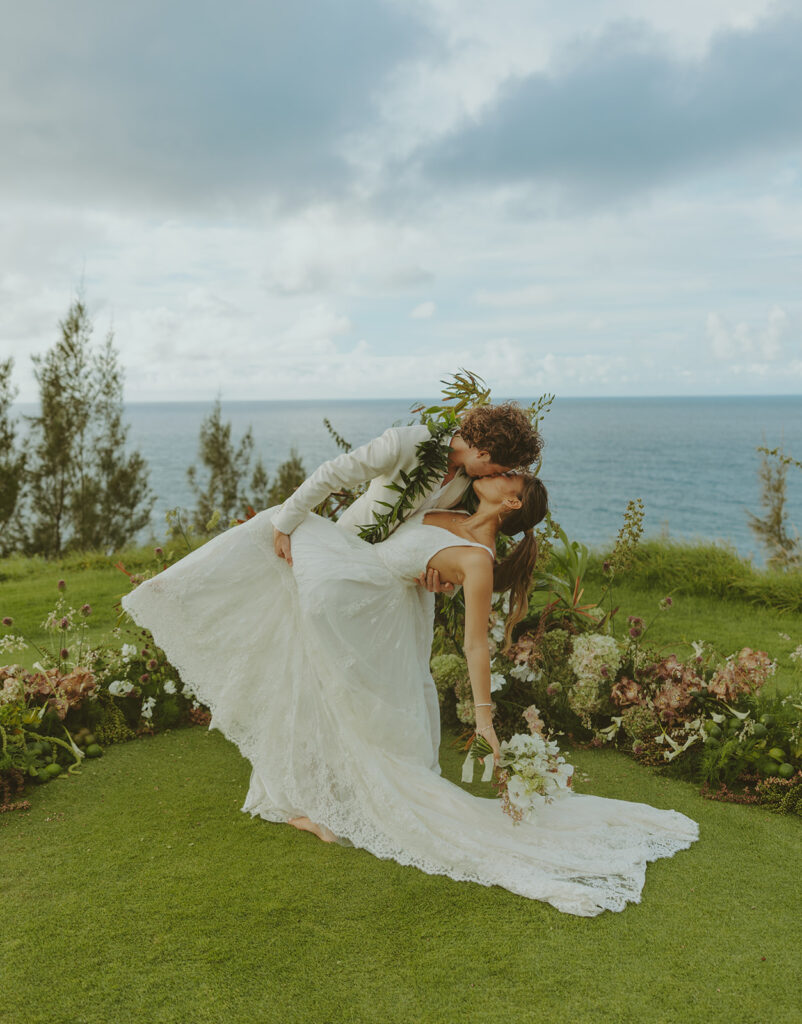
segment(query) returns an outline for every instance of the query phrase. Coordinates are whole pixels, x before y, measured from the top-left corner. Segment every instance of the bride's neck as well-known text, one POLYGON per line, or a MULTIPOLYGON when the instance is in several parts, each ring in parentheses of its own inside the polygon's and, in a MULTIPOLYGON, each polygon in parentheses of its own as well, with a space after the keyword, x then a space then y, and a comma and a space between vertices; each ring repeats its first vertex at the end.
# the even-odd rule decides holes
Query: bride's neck
POLYGON ((488 540, 490 546, 494 546, 496 536, 499 526, 499 509, 495 506, 490 506, 480 501, 478 508, 471 516, 466 518, 465 525, 476 535, 488 540))

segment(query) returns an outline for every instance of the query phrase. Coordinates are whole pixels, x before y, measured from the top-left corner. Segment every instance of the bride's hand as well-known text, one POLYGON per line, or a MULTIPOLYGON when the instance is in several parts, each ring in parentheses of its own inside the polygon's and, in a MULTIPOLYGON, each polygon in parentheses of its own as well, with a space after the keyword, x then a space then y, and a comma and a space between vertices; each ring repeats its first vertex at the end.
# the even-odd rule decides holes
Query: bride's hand
POLYGON ((493 726, 490 709, 484 708, 476 708, 476 726, 475 730, 476 734, 486 740, 491 747, 493 753, 494 763, 498 765, 500 754, 500 745, 493 726))
POLYGON ((288 565, 292 566, 291 543, 289 535, 278 531, 274 526, 273 530, 274 542, 274 549, 276 554, 279 558, 286 559, 288 565))

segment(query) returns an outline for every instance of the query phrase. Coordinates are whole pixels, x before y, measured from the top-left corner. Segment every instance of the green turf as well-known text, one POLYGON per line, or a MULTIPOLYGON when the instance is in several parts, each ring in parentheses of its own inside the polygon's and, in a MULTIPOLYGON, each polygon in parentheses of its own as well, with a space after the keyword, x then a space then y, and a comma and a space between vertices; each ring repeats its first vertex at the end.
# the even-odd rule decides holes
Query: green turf
MULTIPOLYGON (((375 858, 364 851, 323 844, 312 836, 241 813, 250 766, 217 731, 189 728, 108 748, 79 778, 57 780, 31 792, 32 811, 0 816, 2 871, 1 931, 4 938, 2 1024, 328 1022, 460 1022, 561 1020, 589 1022, 798 1021, 800 916, 798 882, 802 868, 802 827, 799 820, 772 815, 762 809, 705 802, 689 784, 663 779, 612 751, 577 751, 578 790, 680 810, 700 822, 701 838, 691 848, 649 865, 641 903, 591 919, 574 917, 500 889, 455 882, 375 858)), ((444 742, 444 772, 456 778, 460 755, 444 742)))
MULTIPOLYGON (((650 864, 641 903, 591 919, 575 917, 507 892, 423 874, 241 813, 250 767, 217 731, 187 728, 110 747, 77 778, 63 777, 27 792, 32 810, 0 815, 0 933, 4 937, 0 995, 0 1024, 190 1024, 389 1022, 632 1022, 636 1024, 725 1021, 753 1024, 799 1022, 799 968, 802 920, 799 910, 802 823, 758 808, 704 801, 692 784, 664 778, 610 749, 567 752, 578 770, 577 790, 679 810, 700 822, 701 840, 673 857, 650 864)), ((802 617, 697 593, 678 597, 671 612, 659 619, 648 635, 660 643, 710 639, 724 654, 746 645, 765 649, 780 660, 780 683, 800 684, 787 655, 802 639, 802 617)), ((76 559, 56 564, 8 560, 0 565, 0 610, 34 633, 57 596, 56 580, 67 578, 69 604, 92 603, 94 636, 106 636, 115 622, 111 602, 125 590, 125 580, 103 558, 76 559)), ((631 586, 616 591, 623 614, 650 615, 663 591, 631 586)), ((446 776, 457 779, 461 757, 446 739, 440 752, 446 776)), ((130 568, 144 568, 145 554, 125 559, 130 568)))

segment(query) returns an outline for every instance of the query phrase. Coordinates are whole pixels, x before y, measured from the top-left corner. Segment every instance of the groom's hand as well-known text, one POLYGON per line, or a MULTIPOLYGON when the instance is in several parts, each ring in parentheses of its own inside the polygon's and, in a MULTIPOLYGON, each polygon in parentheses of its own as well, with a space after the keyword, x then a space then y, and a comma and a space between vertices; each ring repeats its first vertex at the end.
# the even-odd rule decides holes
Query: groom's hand
POLYGON ((273 527, 274 543, 274 549, 278 557, 286 560, 288 565, 292 566, 291 545, 289 534, 282 533, 273 527))
POLYGON ((432 593, 445 593, 449 594, 453 592, 454 588, 453 584, 447 582, 441 584, 439 573, 436 569, 430 569, 427 571, 421 572, 418 578, 418 583, 432 593))

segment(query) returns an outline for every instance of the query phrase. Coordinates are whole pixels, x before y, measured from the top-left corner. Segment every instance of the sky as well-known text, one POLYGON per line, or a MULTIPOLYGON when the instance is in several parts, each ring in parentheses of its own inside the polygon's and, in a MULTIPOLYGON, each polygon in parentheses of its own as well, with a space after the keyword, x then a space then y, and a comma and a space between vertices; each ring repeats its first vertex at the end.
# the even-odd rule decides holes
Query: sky
POLYGON ((493 0, 262 0, 194 1, 29 0, 6 10, 0 46, 0 359, 13 354, 20 402, 37 398, 31 357, 53 345, 74 296, 83 295, 100 341, 111 329, 126 372, 128 401, 412 397, 435 395, 442 377, 464 366, 484 376, 496 394, 582 396, 748 394, 799 394, 802 383, 802 4, 761 0, 493 0))

